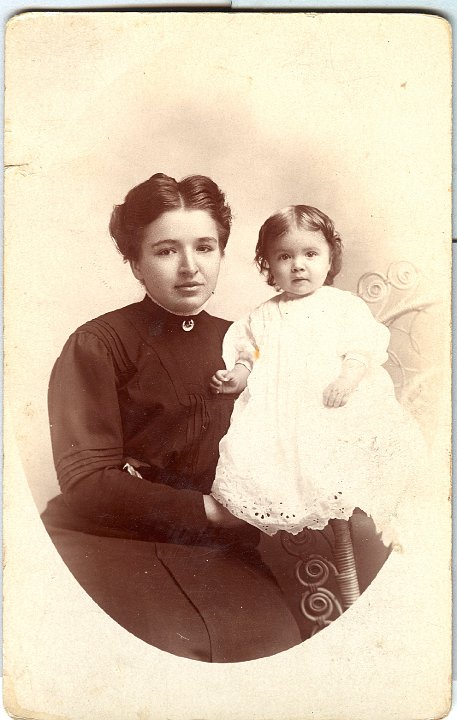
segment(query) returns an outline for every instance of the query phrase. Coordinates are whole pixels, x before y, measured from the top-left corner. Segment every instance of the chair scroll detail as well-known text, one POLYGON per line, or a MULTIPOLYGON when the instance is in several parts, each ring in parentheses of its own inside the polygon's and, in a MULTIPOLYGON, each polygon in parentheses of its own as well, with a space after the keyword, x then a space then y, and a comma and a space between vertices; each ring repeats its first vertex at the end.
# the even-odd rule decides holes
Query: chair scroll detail
POLYGON ((298 558, 295 567, 295 577, 303 589, 300 600, 300 612, 312 625, 311 636, 329 625, 356 601, 360 595, 349 522, 344 520, 333 520, 329 522, 330 534, 327 529, 320 531, 306 529, 294 536, 284 532, 281 535, 282 546, 288 554, 298 558), (333 556, 334 562, 320 554, 310 552, 316 544, 316 532, 325 539, 333 556), (331 575, 337 581, 341 600, 326 585, 331 575))
POLYGON ((441 324, 436 322, 439 304, 431 281, 427 281, 412 264, 406 261, 391 263, 386 273, 372 272, 362 275, 358 283, 357 294, 369 304, 374 316, 391 330, 391 340, 388 351, 388 360, 385 366, 392 378, 395 387, 397 398, 416 418, 423 430, 427 433, 427 422, 424 415, 430 411, 434 404, 433 392, 434 382, 441 369, 440 359, 433 355, 432 348, 440 347, 440 338, 433 339, 441 324))

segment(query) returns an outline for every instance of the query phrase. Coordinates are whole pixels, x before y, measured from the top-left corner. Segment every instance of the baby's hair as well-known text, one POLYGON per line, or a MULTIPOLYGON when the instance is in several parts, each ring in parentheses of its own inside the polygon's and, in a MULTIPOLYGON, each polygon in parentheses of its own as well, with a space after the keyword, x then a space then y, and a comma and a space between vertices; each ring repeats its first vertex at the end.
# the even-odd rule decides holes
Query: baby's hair
POLYGON ((266 275, 268 285, 275 286, 275 281, 269 268, 268 257, 268 252, 272 242, 290 231, 293 227, 322 233, 330 248, 331 264, 324 285, 332 285, 334 279, 341 269, 342 265, 342 241, 335 229, 333 221, 321 211, 311 206, 303 205, 292 205, 281 210, 268 218, 261 227, 255 253, 255 261, 261 273, 266 275))

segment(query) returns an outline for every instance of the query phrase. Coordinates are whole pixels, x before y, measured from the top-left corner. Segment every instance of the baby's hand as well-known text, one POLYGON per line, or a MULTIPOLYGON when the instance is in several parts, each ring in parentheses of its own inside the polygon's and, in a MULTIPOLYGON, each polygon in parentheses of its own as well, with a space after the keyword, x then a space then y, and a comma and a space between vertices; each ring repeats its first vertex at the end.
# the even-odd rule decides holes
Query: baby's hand
POLYGON ((352 394, 367 371, 367 367, 364 362, 354 358, 348 358, 343 361, 340 375, 324 390, 323 397, 324 406, 337 408, 345 405, 352 394))
POLYGON ((323 402, 325 406, 332 408, 337 408, 345 405, 358 384, 357 382, 345 377, 338 377, 337 379, 328 385, 323 394, 323 402))
POLYGON ((242 365, 237 365, 231 370, 218 370, 211 379, 210 383, 210 387, 213 393, 220 394, 239 394, 245 389, 247 382, 247 378, 249 374, 249 370, 242 365))
POLYGON ((227 370, 218 370, 211 379, 210 383, 210 387, 213 392, 217 394, 222 393, 226 393, 228 394, 233 393, 237 390, 234 386, 236 385, 236 377, 233 376, 233 373, 227 370))

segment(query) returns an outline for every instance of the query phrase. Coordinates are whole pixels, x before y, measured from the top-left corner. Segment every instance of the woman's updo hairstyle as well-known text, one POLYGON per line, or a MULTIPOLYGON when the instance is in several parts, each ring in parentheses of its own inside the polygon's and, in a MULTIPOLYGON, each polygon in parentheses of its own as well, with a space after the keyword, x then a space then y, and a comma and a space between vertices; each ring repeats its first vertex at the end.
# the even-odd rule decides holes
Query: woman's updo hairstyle
POLYGON ((331 264, 324 285, 332 285, 334 279, 341 269, 342 265, 342 241, 335 229, 334 224, 330 218, 318 209, 308 205, 293 205, 285 208, 267 219, 260 229, 255 255, 255 261, 261 273, 266 274, 268 285, 275 286, 274 279, 269 268, 268 255, 272 242, 278 239, 294 228, 321 232, 329 245, 330 250, 331 264))
POLYGON ((128 192, 123 203, 114 207, 109 226, 110 234, 125 261, 134 261, 139 259, 143 237, 143 230, 165 212, 181 208, 206 211, 217 224, 219 235, 219 244, 221 252, 225 249, 230 232, 232 215, 224 194, 217 185, 208 177, 200 175, 193 175, 185 178, 179 182, 165 174, 157 173, 128 192))

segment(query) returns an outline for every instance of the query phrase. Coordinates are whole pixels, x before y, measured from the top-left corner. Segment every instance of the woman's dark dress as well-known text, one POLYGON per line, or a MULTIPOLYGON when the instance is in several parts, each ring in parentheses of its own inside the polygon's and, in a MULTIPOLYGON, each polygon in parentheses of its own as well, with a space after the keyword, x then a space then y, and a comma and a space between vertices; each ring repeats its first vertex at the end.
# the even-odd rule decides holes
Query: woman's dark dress
POLYGON ((49 405, 54 458, 62 494, 50 502, 42 517, 57 549, 81 585, 106 612, 129 631, 145 641, 177 655, 213 662, 236 662, 270 655, 300 643, 298 628, 274 580, 257 553, 258 533, 249 525, 230 531, 208 527, 202 495, 210 491, 217 461, 219 441, 228 427, 233 401, 229 396, 210 394, 209 379, 222 366, 221 343, 229 323, 203 312, 193 318, 194 326, 190 332, 183 331, 183 318, 168 313, 147 299, 102 316, 81 326, 69 339, 55 365, 50 382, 49 405), (141 479, 122 469, 127 461, 138 469, 141 479))

